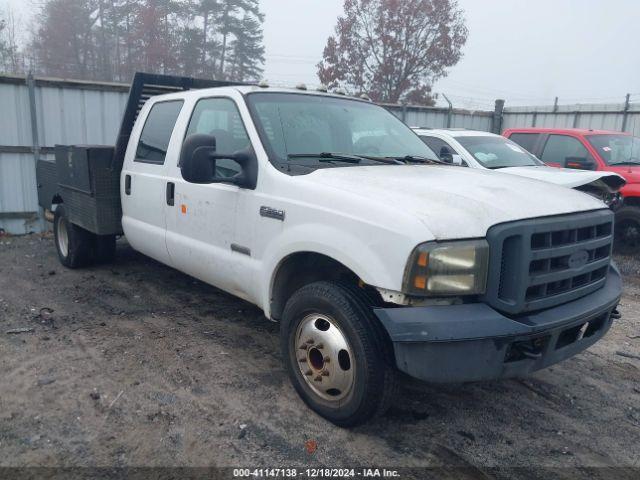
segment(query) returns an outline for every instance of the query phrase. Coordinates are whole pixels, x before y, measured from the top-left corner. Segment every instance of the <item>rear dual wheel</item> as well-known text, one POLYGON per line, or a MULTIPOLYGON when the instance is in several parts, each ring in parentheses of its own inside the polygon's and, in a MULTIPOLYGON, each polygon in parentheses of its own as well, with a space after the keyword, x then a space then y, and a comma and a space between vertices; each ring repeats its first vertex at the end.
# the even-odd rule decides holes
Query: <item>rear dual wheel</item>
POLYGON ((318 282, 306 286, 297 291, 286 304, 281 325, 281 341, 285 365, 294 387, 309 407, 325 418, 340 426, 349 427, 363 423, 375 416, 384 413, 390 405, 394 395, 396 382, 390 346, 372 312, 372 306, 366 294, 358 289, 331 282, 318 282))
POLYGON ((55 244, 59 259, 63 266, 73 269, 76 269, 88 265, 93 262, 100 263, 107 263, 113 261, 115 256, 116 242, 116 238, 113 234, 104 236, 96 235, 70 222, 63 205, 58 205, 55 212, 53 226, 55 244))

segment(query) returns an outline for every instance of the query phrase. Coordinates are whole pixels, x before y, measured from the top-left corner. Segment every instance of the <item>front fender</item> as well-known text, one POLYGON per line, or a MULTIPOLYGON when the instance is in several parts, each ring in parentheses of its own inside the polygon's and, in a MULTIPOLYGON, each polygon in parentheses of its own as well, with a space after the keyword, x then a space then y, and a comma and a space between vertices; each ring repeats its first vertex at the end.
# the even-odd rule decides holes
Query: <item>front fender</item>
POLYGON ((367 284, 392 290, 400 290, 405 266, 411 252, 415 246, 407 238, 392 232, 382 232, 359 235, 332 225, 313 223, 307 223, 288 228, 271 243, 264 252, 264 259, 262 304, 268 317, 270 313, 270 302, 271 294, 279 266, 289 256, 296 253, 310 252, 327 256, 347 267, 367 284))
POLYGON ((625 204, 629 204, 633 203, 628 200, 633 198, 637 203, 640 198, 640 183, 629 183, 621 189, 621 193, 625 200, 625 204))

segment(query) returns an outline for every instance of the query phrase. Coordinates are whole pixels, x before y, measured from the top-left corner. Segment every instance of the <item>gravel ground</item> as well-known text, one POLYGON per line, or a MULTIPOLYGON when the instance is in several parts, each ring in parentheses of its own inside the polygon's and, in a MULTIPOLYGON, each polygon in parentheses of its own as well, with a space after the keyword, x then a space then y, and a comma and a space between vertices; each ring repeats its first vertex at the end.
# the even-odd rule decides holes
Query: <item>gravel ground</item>
MULTIPOLYGON (((59 265, 50 236, 0 237, 0 467, 41 466, 158 467, 291 466, 438 467, 452 478, 510 477, 513 467, 525 467, 520 476, 531 478, 574 477, 581 467, 629 467, 615 472, 616 478, 638 478, 640 467, 640 262, 631 258, 617 258, 627 282, 621 306, 622 317, 603 340, 577 357, 526 378, 475 384, 433 386, 404 379, 398 400, 387 415, 353 431, 336 428, 308 410, 292 389, 281 365, 277 325, 266 320, 257 308, 140 255, 121 241, 116 264, 70 272, 59 265), (28 329, 22 333, 6 333, 16 329, 28 329)), ((606 477, 608 470, 597 468, 589 472, 590 478, 606 477)))

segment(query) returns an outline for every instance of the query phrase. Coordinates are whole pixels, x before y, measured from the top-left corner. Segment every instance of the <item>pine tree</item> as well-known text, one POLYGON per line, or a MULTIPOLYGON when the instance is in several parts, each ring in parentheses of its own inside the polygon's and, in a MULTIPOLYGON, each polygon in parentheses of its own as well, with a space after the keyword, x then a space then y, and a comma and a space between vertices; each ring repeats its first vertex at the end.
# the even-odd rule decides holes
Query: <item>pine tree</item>
MULTIPOLYGON (((258 0, 222 0, 222 7, 219 19, 220 31, 222 36, 220 57, 217 72, 219 78, 231 78, 229 70, 226 65, 227 60, 235 55, 232 43, 237 45, 241 36, 247 37, 239 42, 249 44, 257 42, 262 43, 263 35, 261 25, 264 20, 264 15, 260 12, 258 0), (242 31, 245 27, 253 29, 246 32, 242 31)), ((259 69, 264 62, 264 51, 258 57, 254 59, 252 67, 256 67, 259 69)))
MULTIPOLYGON (((187 75, 211 78, 253 79, 259 77, 264 61, 262 25, 265 16, 259 12, 258 0, 45 0, 36 21, 36 27, 28 49, 35 71, 44 75, 86 79, 129 81, 134 72, 139 70, 155 73, 187 75)), ((8 50, 6 42, 0 42, 0 66, 5 63, 8 50)), ((1 30, 7 31, 4 22, 1 30)))
POLYGON ((265 49, 262 40, 262 28, 259 20, 249 15, 245 15, 240 22, 239 28, 236 32, 236 37, 231 44, 232 53, 230 57, 230 68, 228 76, 230 79, 238 81, 254 81, 259 80, 263 73, 263 69, 265 49))

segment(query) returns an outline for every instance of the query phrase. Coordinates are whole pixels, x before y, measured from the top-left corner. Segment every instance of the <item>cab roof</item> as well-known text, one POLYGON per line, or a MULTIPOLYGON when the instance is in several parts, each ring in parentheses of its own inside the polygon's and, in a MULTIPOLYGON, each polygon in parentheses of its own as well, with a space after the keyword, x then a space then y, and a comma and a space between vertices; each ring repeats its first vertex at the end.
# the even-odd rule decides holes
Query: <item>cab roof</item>
POLYGON ((369 100, 353 96, 331 92, 327 92, 310 89, 292 88, 251 85, 232 85, 226 86, 188 90, 160 95, 150 97, 155 101, 166 99, 185 98, 194 97, 198 98, 213 94, 234 91, 238 92, 243 95, 254 93, 283 93, 307 95, 353 100, 367 103, 371 103, 369 100))
POLYGON ((416 127, 411 128, 418 134, 428 135, 432 133, 453 137, 478 136, 500 136, 490 132, 477 130, 457 129, 439 129, 416 127))
POLYGON ((539 128, 514 128, 506 129, 503 134, 522 133, 536 133, 555 134, 576 135, 580 136, 591 135, 609 135, 613 134, 622 135, 632 135, 630 133, 608 130, 589 129, 571 128, 539 128))

